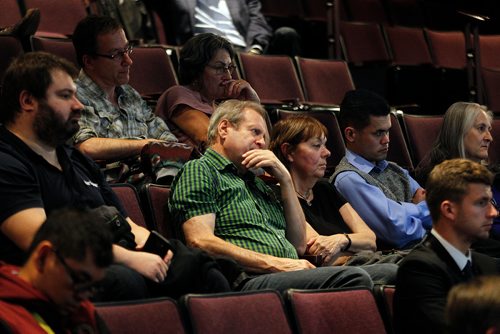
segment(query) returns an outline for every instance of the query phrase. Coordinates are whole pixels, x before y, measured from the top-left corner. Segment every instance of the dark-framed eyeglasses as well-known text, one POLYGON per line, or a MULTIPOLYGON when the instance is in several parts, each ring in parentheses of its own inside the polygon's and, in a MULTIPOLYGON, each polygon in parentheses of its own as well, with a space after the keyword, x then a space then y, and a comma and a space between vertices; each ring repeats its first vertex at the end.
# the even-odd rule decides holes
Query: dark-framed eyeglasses
POLYGON ((229 71, 230 74, 233 74, 236 69, 236 67, 234 64, 224 65, 223 64, 215 65, 207 64, 206 66, 215 70, 215 73, 219 75, 223 74, 229 71))
POLYGON ((96 282, 92 281, 92 279, 89 274, 81 272, 77 272, 69 266, 65 260, 62 256, 56 249, 52 249, 52 250, 61 264, 72 281, 73 289, 76 294, 86 293, 93 294, 98 290, 96 282))
POLYGON ((113 52, 115 53, 110 54, 106 54, 94 53, 95 56, 103 57, 108 59, 122 61, 126 53, 126 55, 130 56, 133 51, 133 47, 132 45, 128 45, 124 50, 113 52))

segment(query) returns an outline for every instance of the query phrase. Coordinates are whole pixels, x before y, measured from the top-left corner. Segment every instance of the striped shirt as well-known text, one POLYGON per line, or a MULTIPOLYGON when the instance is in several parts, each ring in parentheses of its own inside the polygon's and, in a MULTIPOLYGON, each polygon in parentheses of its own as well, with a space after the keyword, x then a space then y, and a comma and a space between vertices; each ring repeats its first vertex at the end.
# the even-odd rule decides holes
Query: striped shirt
POLYGON ((194 17, 195 21, 194 30, 195 34, 210 32, 226 38, 233 44, 244 48, 247 46, 244 38, 235 27, 229 9, 225 0, 197 0, 194 17))
POLYGON ((91 138, 112 138, 145 139, 149 138, 170 141, 177 141, 176 137, 171 133, 168 127, 162 119, 152 113, 151 109, 141 97, 138 92, 128 85, 124 85, 116 87, 118 98, 118 105, 114 105, 108 98, 105 92, 82 70, 78 78, 75 82, 77 86, 77 97, 85 107, 83 111, 79 123, 81 128, 74 137, 74 142, 79 143, 91 138))
POLYGON ((169 210, 176 224, 181 224, 193 217, 213 213, 216 217, 214 234, 219 238, 243 248, 279 257, 297 259, 297 253, 293 245, 287 240, 285 235, 286 223, 282 206, 272 190, 260 179, 255 177, 253 173, 249 172, 242 177, 238 175, 237 169, 231 161, 209 148, 201 158, 189 161, 177 176, 172 185, 172 195, 169 202, 169 210))

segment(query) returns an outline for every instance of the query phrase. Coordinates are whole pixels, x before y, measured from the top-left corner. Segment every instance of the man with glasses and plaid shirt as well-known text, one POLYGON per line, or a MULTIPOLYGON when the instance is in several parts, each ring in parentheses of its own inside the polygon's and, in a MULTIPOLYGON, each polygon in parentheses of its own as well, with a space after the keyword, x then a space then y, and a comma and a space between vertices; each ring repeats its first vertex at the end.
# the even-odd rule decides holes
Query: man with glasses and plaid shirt
POLYGON ((28 259, 21 267, 0 263, 0 333, 61 333, 65 332, 78 333, 108 333, 103 323, 97 318, 94 307, 87 299, 96 291, 97 284, 105 275, 105 270, 113 261, 112 236, 108 229, 102 228, 103 221, 98 221, 93 213, 87 210, 64 209, 53 212, 37 232, 30 247, 28 259))
POLYGON ((154 115, 150 108, 137 91, 128 85, 130 67, 133 63, 131 56, 133 49, 126 38, 124 30, 117 21, 109 17, 91 15, 79 22, 72 37, 78 61, 82 69, 76 82, 77 86, 77 97, 85 105, 80 122, 80 129, 73 139, 77 148, 95 160, 119 160, 140 154, 143 146, 151 142, 176 142, 177 138, 171 133, 168 127, 162 119, 154 115))

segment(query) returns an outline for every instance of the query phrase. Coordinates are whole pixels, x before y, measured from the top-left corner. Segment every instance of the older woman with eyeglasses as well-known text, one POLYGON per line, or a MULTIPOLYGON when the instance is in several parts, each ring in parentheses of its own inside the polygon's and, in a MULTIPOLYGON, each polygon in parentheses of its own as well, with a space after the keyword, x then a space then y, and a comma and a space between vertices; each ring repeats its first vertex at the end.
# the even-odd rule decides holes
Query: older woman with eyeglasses
POLYGON ((197 147, 203 147, 206 142, 209 119, 217 103, 222 100, 229 99, 249 100, 260 103, 260 99, 254 89, 244 80, 232 79, 236 67, 233 61, 235 54, 230 42, 223 38, 211 33, 203 33, 193 37, 185 43, 180 52, 179 67, 179 81, 180 85, 169 88, 159 99, 156 110, 156 114, 162 117, 179 140, 197 147))
MULTIPOLYGON (((297 196, 304 212, 308 224, 308 253, 322 256, 324 260, 324 265, 341 265, 349 262, 354 254, 362 252, 365 260, 354 261, 355 264, 374 263, 381 260, 382 255, 373 253, 376 249, 376 236, 352 207, 336 190, 327 180, 322 180, 326 167, 326 160, 330 155, 330 151, 326 148, 327 130, 321 123, 312 117, 304 116, 296 116, 278 121, 273 128, 271 138, 270 148, 290 172, 297 196), (378 255, 377 259, 372 255, 378 255)), ((395 277, 397 266, 389 263, 362 266, 377 282, 390 283, 395 277)), ((386 262, 392 262, 388 258, 386 262)))

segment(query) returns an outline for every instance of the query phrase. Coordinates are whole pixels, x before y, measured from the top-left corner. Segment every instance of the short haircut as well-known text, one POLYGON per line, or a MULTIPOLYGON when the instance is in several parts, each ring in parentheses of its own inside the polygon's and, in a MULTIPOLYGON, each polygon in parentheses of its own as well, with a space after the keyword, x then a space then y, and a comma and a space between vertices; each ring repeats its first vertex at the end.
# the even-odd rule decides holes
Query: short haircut
POLYGON ((457 203, 459 203, 467 193, 469 184, 473 183, 489 185, 493 184, 493 174, 483 165, 467 159, 454 159, 450 160, 446 160, 433 168, 427 180, 426 189, 426 200, 434 223, 438 222, 440 215, 440 206, 443 201, 448 200, 457 203))
POLYGON ((288 168, 290 163, 286 158, 281 150, 281 144, 288 143, 293 151, 300 143, 305 142, 312 138, 327 136, 328 134, 326 127, 316 119, 312 117, 304 115, 299 116, 293 116, 279 121, 273 126, 273 130, 271 136, 271 141, 269 149, 272 150, 282 163, 288 168))
POLYGON ((265 109, 259 104, 255 102, 231 99, 224 102, 217 106, 214 112, 210 118, 208 129, 208 144, 210 145, 214 144, 217 137, 217 129, 220 122, 225 119, 235 126, 238 127, 244 116, 243 109, 251 109, 260 114, 263 118, 265 120, 268 132, 271 132, 271 123, 268 115, 265 109))
POLYGON ((465 334, 486 333, 488 328, 495 328, 500 331, 500 276, 480 276, 468 282, 456 285, 450 291, 448 295, 445 314, 448 332, 446 333, 453 334, 465 334))
POLYGON ((493 118, 491 111, 488 111, 486 106, 483 106, 476 103, 464 102, 456 102, 449 107, 444 116, 442 126, 439 135, 430 152, 430 160, 431 164, 437 164, 446 159, 459 158, 466 158, 464 139, 467 133, 474 125, 476 119, 483 111, 491 122, 493 118))
POLYGON ((109 266, 113 260, 113 254, 112 250, 113 238, 111 231, 101 219, 96 218, 96 216, 91 210, 70 208, 64 208, 52 212, 41 226, 35 235, 29 250, 30 255, 41 241, 50 241, 54 247, 62 257, 69 258, 79 261, 84 261, 87 254, 87 249, 91 251, 95 265, 102 268, 109 266))
POLYGON ((340 106, 339 122, 342 132, 348 127, 352 127, 357 130, 361 130, 370 124, 370 116, 387 116, 390 112, 390 108, 387 102, 384 98, 377 94, 367 90, 360 89, 349 91, 346 93, 340 106))
POLYGON ((206 66, 210 61, 218 50, 222 49, 227 51, 233 60, 235 53, 230 42, 226 39, 212 33, 201 33, 190 38, 183 46, 180 52, 179 63, 179 83, 182 85, 187 85, 191 84, 201 76, 206 66))
POLYGON ((13 122, 21 108, 19 98, 22 91, 26 91, 38 100, 45 99, 47 90, 52 83, 52 72, 58 70, 65 72, 73 78, 76 78, 78 71, 73 64, 64 59, 49 53, 43 52, 29 52, 14 59, 7 69, 3 78, 0 111, 0 122, 7 123, 13 122))
POLYGON ((77 25, 72 36, 72 39, 75 50, 78 63, 82 68, 84 66, 83 59, 83 55, 88 55, 93 56, 97 53, 99 53, 97 42, 98 35, 112 33, 122 28, 119 22, 112 17, 106 16, 89 15, 80 21, 77 25))

